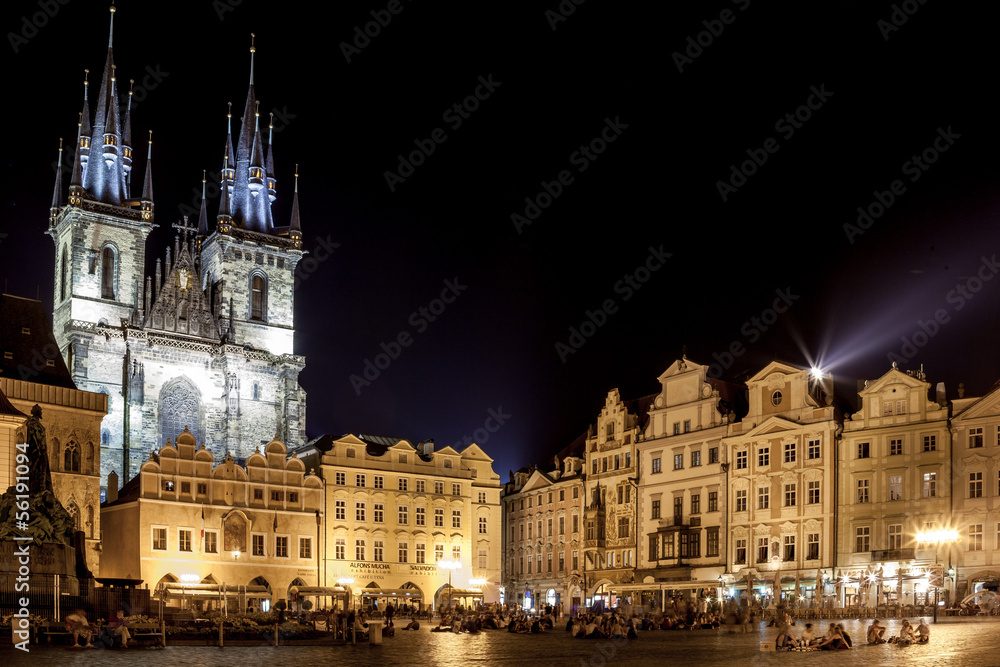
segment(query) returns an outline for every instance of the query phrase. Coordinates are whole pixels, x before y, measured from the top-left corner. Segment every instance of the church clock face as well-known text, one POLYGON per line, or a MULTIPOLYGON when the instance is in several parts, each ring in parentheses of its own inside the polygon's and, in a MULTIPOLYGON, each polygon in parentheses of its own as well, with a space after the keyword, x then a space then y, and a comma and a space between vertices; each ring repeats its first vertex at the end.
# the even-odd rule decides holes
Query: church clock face
POLYGON ((187 269, 183 268, 179 270, 178 275, 179 286, 181 290, 188 290, 189 276, 187 269))

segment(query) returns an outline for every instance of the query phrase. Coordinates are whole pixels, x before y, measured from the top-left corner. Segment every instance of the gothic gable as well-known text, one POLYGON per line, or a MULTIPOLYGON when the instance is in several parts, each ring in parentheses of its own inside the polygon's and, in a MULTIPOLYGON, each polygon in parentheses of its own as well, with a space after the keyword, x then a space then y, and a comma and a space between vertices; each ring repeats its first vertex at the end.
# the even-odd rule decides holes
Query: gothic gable
POLYGON ((169 250, 167 257, 167 274, 146 317, 145 326, 146 330, 152 330, 191 335, 218 341, 220 337, 216 321, 211 312, 209 299, 202 288, 202 282, 199 269, 196 265, 193 243, 185 240, 174 245, 180 250, 171 266, 169 250))

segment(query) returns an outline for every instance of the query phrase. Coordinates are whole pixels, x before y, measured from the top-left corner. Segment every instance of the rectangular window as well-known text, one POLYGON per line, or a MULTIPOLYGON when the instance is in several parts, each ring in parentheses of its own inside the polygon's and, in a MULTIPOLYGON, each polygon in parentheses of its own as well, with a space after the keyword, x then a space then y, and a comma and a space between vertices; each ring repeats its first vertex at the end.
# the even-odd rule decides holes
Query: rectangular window
POLYGON ((765 486, 761 487, 758 487, 757 501, 757 508, 760 510, 764 510, 769 509, 769 487, 765 486))
POLYGON ((652 514, 651 519, 660 519, 660 505, 661 501, 658 499, 651 501, 651 510, 652 514))
POLYGON ((416 543, 415 547, 416 557, 416 563, 425 563, 425 556, 426 547, 425 543, 416 543))
POLYGON ((735 495, 735 512, 747 512, 747 490, 743 489, 741 490, 736 490, 735 495))
POLYGON ((578 527, 579 529, 579 516, 575 514, 572 517, 572 531, 574 534, 579 532, 578 527))
POLYGON ((710 447, 708 451, 709 451, 709 457, 708 464, 719 463, 719 447, 710 447))
MULTIPOLYGON (((452 550, 452 560, 456 562, 461 562, 461 546, 457 545, 453 545, 452 550)), ((539 552, 538 557, 540 561, 541 555, 539 552)))
POLYGON ((817 459, 821 457, 820 440, 816 439, 817 440, 808 440, 808 460, 817 459))
POLYGON ((653 474, 661 472, 661 459, 658 457, 652 459, 652 469, 651 471, 653 474))
POLYGON ((691 431, 691 420, 684 420, 684 432, 687 433, 691 431))
POLYGON ((769 447, 763 447, 758 450, 758 467, 765 467, 769 466, 769 447))
POLYGON ((983 524, 971 524, 969 527, 969 551, 983 551, 983 524))
POLYGON ((663 534, 662 549, 663 558, 670 559, 675 557, 675 542, 674 533, 663 534))
POLYGON ((340 560, 344 560, 346 556, 345 557, 346 543, 346 538, 335 538, 335 559, 340 560))
POLYGON ((384 488, 384 476, 380 475, 375 475, 373 484, 375 489, 380 489, 384 488))
POLYGON ((683 513, 683 497, 679 496, 674 497, 674 519, 676 525, 682 521, 683 513))
POLYGON ((335 475, 335 484, 341 486, 346 485, 346 473, 342 472, 337 472, 335 475))
POLYGON ((683 454, 675 454, 674 457, 674 469, 677 470, 683 469, 683 454))
POLYGON ((870 551, 870 527, 866 526, 856 527, 856 531, 855 538, 856 536, 855 551, 857 553, 862 553, 870 551))
POLYGON ((253 501, 263 501, 263 489, 259 488, 255 488, 253 491, 253 501))
POLYGON ((408 506, 398 506, 398 524, 403 525, 408 525, 408 506))
POLYGON ((204 552, 207 553, 218 554, 218 535, 217 531, 206 531, 204 537, 204 552))
POLYGON ((719 557, 719 527, 709 527, 706 532, 706 557, 719 557))
POLYGON ((384 540, 379 540, 374 540, 373 557, 374 562, 384 562, 384 540))
POLYGON ((673 424, 673 435, 677 435, 681 433, 680 426, 680 424, 681 423, 677 422, 673 424))
POLYGON ((356 503, 356 521, 362 522, 366 520, 366 503, 356 503))
POLYGON ((311 538, 303 537, 299 537, 299 559, 312 559, 311 552, 312 554, 311 543, 311 538))
POLYGON ((936 472, 923 473, 923 497, 927 498, 936 497, 936 472))
POLYGON ((599 470, 598 471, 598 466, 599 464, 597 459, 595 458, 592 462, 592 473, 594 474, 598 474, 599 470))
POLYGON ((820 481, 811 481, 807 482, 808 500, 809 504, 820 504, 820 481))
POLYGON ((283 491, 273 490, 271 492, 271 502, 283 502, 283 491))
POLYGON ((711 491, 708 495, 708 512, 718 512, 718 491, 711 491))
POLYGON ((818 560, 820 557, 819 543, 820 533, 807 533, 807 554, 806 558, 809 560, 818 560))
MULTIPOLYGON (((488 549, 478 549, 478 565, 480 569, 486 569, 488 566, 488 549)), ((562 569, 563 557, 562 553, 560 553, 560 569, 562 569)))
POLYGON ((929 435, 923 437, 923 451, 927 452, 930 451, 936 451, 936 435, 929 435))
POLYGON ((618 470, 620 467, 620 456, 616 454, 613 458, 614 462, 613 466, 614 470, 618 470))
POLYGON ((887 527, 888 549, 891 550, 898 550, 902 548, 902 524, 892 524, 887 527))
POLYGON ((167 550, 167 527, 152 527, 152 550, 163 551, 167 550))
POLYGON ((426 509, 422 507, 418 507, 415 511, 415 525, 420 526, 424 526, 426 519, 426 509))
POLYGON ((882 409, 882 416, 893 416, 893 401, 884 401, 882 409))
POLYGON ((479 534, 488 534, 487 525, 487 517, 479 517, 479 534))
POLYGON ((969 490, 969 498, 978 498, 982 497, 982 484, 983 472, 975 472, 970 473, 969 490))
POLYGON ((438 495, 444 495, 444 482, 438 481, 434 481, 434 493, 438 495))
MULTIPOLYGON (((487 492, 478 492, 478 504, 487 504, 487 492)), ((564 500, 563 496, 565 491, 561 490, 560 493, 560 500, 564 500)))
POLYGON ((459 483, 453 483, 452 486, 452 495, 455 496, 460 496, 461 494, 461 484, 459 483))
POLYGON ((262 534, 254 534, 252 537, 252 556, 264 556, 265 554, 264 540, 265 536, 262 534))
POLYGON ((796 489, 797 485, 794 483, 784 485, 784 505, 787 507, 796 506, 796 489))
POLYGON ((444 514, 444 510, 439 508, 434 510, 434 523, 435 527, 443 527, 444 514))
POLYGON ((206 495, 207 493, 207 484, 205 483, 198 483, 197 486, 197 494, 200 495, 206 495))
POLYGON ((857 448, 857 458, 859 459, 870 458, 870 443, 866 442, 864 443, 858 443, 857 448))
POLYGON ((691 454, 691 467, 696 467, 701 466, 701 451, 692 451, 691 454))
POLYGON ((981 448, 984 444, 983 427, 969 428, 969 448, 981 448))
POLYGON ((408 478, 398 478, 398 490, 405 492, 408 490, 408 478))
POLYGON ((400 542, 398 545, 398 562, 403 563, 408 563, 408 544, 404 542, 400 542))
POLYGON ((192 552, 192 531, 188 529, 180 529, 178 532, 178 539, 179 551, 184 552, 192 552))
POLYGON ((335 520, 346 520, 346 501, 341 501, 337 500, 335 506, 335 520))
POLYGON ((356 474, 356 486, 362 488, 366 486, 366 476, 363 474, 356 474))
POLYGON ((288 536, 276 536, 276 549, 275 551, 276 557, 287 558, 289 554, 288 553, 288 536))
POLYGON ((622 539, 629 537, 630 533, 630 523, 628 517, 620 517, 618 523, 618 537, 622 539))
POLYGON ((786 561, 795 561, 795 535, 784 535, 784 547, 783 560, 786 561))
POLYGON ((768 545, 769 537, 757 537, 757 555, 756 562, 760 563, 764 563, 768 561, 769 546, 768 545))
POLYGON ((360 561, 366 561, 366 547, 364 539, 356 539, 355 541, 356 553, 355 560, 360 561))
POLYGON ((784 463, 790 463, 795 462, 796 458, 796 445, 794 442, 784 443, 784 463))
POLYGON ((579 551, 573 551, 572 556, 572 566, 573 570, 579 570, 579 551))
POLYGON ((903 455, 903 443, 902 439, 894 439, 889 440, 889 454, 893 456, 896 455, 903 455))
POLYGON ((558 520, 558 528, 560 537, 565 535, 565 516, 560 516, 558 520))
POLYGON ((889 493, 889 501, 901 500, 903 499, 902 492, 902 475, 893 475, 888 477, 889 493))
POLYGON ((736 539, 735 541, 734 564, 747 564, 747 539, 736 539))
POLYGON ((859 479, 857 482, 857 503, 866 503, 870 502, 869 490, 870 484, 869 480, 865 479, 859 479))
POLYGON ((426 493, 426 484, 425 480, 419 479, 415 483, 415 489, 417 493, 426 493))
POLYGON ((190 482, 188 481, 182 481, 181 484, 181 493, 184 494, 190 494, 190 482))
POLYGON ((375 523, 384 523, 384 504, 377 503, 373 505, 373 518, 375 523))
POLYGON ((746 469, 748 464, 748 454, 746 451, 736 452, 736 469, 746 469))
POLYGON ((452 515, 452 527, 456 529, 461 529, 461 512, 458 510, 453 510, 452 515))
POLYGON ((907 410, 906 409, 906 400, 905 399, 901 400, 896 400, 895 405, 896 414, 901 415, 906 414, 907 410))
POLYGON ((680 558, 696 558, 700 557, 700 533, 682 532, 680 535, 680 558))
MULTIPOLYGON (((547 521, 547 535, 548 537, 552 537, 553 533, 553 521, 550 517, 547 521)), ((482 523, 483 519, 481 519, 482 523)))

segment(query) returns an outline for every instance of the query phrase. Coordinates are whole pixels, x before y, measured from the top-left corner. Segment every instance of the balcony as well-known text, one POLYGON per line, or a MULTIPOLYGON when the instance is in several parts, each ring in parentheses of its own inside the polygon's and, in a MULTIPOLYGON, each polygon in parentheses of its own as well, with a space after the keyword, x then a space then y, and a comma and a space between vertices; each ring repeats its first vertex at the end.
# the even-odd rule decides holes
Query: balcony
POLYGON ((902 548, 904 549, 880 550, 873 550, 871 553, 871 558, 873 562, 879 562, 898 561, 911 560, 915 559, 915 548, 902 548))

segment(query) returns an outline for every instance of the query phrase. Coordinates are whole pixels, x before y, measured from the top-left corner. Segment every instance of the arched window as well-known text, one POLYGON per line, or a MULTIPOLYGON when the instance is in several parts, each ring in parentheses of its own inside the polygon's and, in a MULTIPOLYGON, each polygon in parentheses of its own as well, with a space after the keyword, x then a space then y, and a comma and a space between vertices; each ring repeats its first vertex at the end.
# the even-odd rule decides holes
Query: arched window
POLYGON ((250 287, 251 297, 250 320, 259 321, 266 321, 267 306, 267 284, 264 276, 259 273, 255 273, 251 278, 250 287))
POLYGON ((101 445, 110 445, 111 434, 109 429, 102 429, 101 434, 101 445))
POLYGON ((159 403, 160 438, 162 443, 169 439, 174 440, 186 427, 198 439, 200 432, 200 395, 196 388, 188 381, 182 378, 168 384, 161 393, 159 403))
POLYGON ((68 253, 65 246, 62 250, 60 280, 60 300, 63 300, 67 298, 67 287, 69 270, 68 253))
POLYGON ((111 245, 103 247, 101 261, 101 297, 107 299, 115 299, 116 269, 116 251, 111 245))
POLYGON ((64 461, 64 471, 69 472, 80 472, 81 457, 79 447, 76 442, 70 441, 66 446, 63 457, 64 461))
POLYGON ((68 513, 72 519, 73 523, 74 532, 80 530, 80 513, 79 508, 75 502, 76 501, 71 501, 66 509, 68 513))

